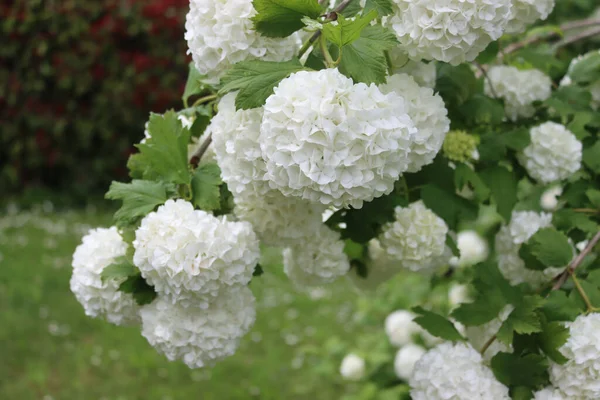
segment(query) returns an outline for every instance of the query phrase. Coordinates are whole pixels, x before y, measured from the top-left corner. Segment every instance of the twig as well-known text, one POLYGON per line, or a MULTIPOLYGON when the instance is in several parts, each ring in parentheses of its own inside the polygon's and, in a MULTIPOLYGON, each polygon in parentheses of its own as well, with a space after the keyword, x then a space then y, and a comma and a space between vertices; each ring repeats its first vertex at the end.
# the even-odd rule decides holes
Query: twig
POLYGON ((600 213, 600 209, 586 208, 576 208, 572 210, 579 213, 590 213, 595 214, 600 213))
POLYGON ((589 18, 591 19, 586 19, 573 21, 564 23, 565 24, 560 25, 560 29, 564 31, 569 30, 581 28, 596 25, 600 25, 600 19, 596 18, 589 18))
POLYGON ((193 104, 192 107, 195 107, 199 105, 213 100, 217 98, 217 94, 211 94, 197 99, 193 104))
POLYGON ((591 302, 589 298, 585 292, 579 281, 574 273, 570 273, 571 277, 579 294, 584 301, 586 305, 588 313, 594 310, 594 307, 591 302))
POLYGON ((494 98, 499 99, 499 97, 487 73, 487 72, 483 66, 477 62, 473 62, 476 66, 481 72, 485 79, 488 83, 490 87, 490 89, 494 98))
MULTIPOLYGON (((301 58, 306 51, 318 40, 321 34, 320 30, 314 33, 303 45, 300 50, 298 54, 298 58, 301 58)), ((337 18, 337 14, 341 12, 349 5, 352 0, 345 0, 337 6, 334 10, 326 15, 326 21, 333 21, 337 18)))
POLYGON ((555 284, 552 287, 551 291, 559 290, 568 278, 583 261, 584 259, 591 251, 600 240, 600 232, 598 232, 590 241, 586 247, 577 255, 565 270, 559 276, 555 278, 556 280, 555 284))
POLYGON ((567 37, 560 41, 555 44, 554 49, 555 50, 559 48, 589 37, 594 37, 592 36, 600 35, 600 27, 590 29, 586 30, 576 35, 571 36, 567 37))
POLYGON ((198 149, 193 155, 190 162, 193 166, 197 166, 202 157, 212 142, 212 134, 209 134, 198 149))
POLYGON ((483 355, 485 352, 497 338, 497 335, 493 335, 483 346, 480 351, 480 355, 481 353, 483 355))

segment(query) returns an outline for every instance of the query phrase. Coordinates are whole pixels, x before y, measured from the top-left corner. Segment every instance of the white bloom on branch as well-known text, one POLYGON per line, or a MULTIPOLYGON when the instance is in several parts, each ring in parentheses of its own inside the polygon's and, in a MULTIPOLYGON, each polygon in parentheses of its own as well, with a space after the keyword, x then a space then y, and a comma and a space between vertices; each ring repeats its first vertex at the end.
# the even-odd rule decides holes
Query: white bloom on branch
POLYGON ((238 347, 241 337, 246 334, 255 321, 255 299, 250 289, 244 286, 225 290, 207 309, 194 306, 186 307, 181 304, 174 304, 160 296, 151 304, 143 307, 141 311, 142 323, 142 334, 154 348, 171 360, 182 360, 189 368, 196 368, 213 365, 217 361, 234 354, 238 347))
POLYGON ((388 315, 385 320, 384 328, 390 342, 393 346, 400 347, 404 346, 412 342, 415 335, 422 333, 423 329, 418 324, 413 321, 416 315, 409 311, 405 310, 397 310, 388 315))
POLYGON ((520 70, 511 66, 491 66, 487 72, 487 79, 485 79, 484 90, 486 95, 492 97, 498 97, 504 100, 506 113, 511 120, 515 121, 521 117, 528 118, 533 116, 535 112, 534 102, 546 100, 550 97, 552 89, 552 82, 550 78, 542 72, 536 69, 524 70, 520 70))
POLYGON ((581 315, 574 321, 568 324, 570 335, 566 342, 559 350, 568 360, 564 365, 552 363, 549 370, 551 383, 559 389, 570 399, 600 399, 600 334, 600 314, 593 313, 586 315, 581 315))
POLYGON ((518 157, 519 161, 527 171, 529 175, 538 181, 544 183, 549 183, 560 180, 566 179, 576 172, 581 168, 582 152, 582 143, 563 125, 553 122, 547 122, 535 127, 530 130, 531 142, 518 157))
POLYGON ((528 26, 534 23, 538 20, 546 20, 549 15, 552 11, 555 5, 555 0, 512 0, 512 5, 510 19, 506 28, 506 33, 521 33, 525 31, 528 26))
POLYGON ((445 138, 450 128, 450 121, 447 116, 448 112, 445 106, 443 99, 430 88, 422 87, 417 84, 414 78, 406 74, 395 74, 387 78, 387 82, 379 87, 384 94, 393 92, 403 97, 405 101, 406 111, 417 128, 417 132, 410 144, 409 163, 407 171, 413 173, 419 171, 423 166, 431 164, 442 147, 445 138))
POLYGON ((165 204, 145 217, 136 231, 134 261, 149 284, 153 285, 158 293, 173 302, 183 302, 204 307, 225 288, 238 285, 246 285, 250 280, 260 256, 258 240, 249 223, 228 221, 226 217, 216 217, 202 210, 194 210, 192 204, 183 200, 168 200, 165 204))
POLYGON ((398 177, 408 169, 410 145, 417 131, 407 112, 404 99, 399 95, 392 93, 385 95, 375 85, 355 84, 336 69, 326 69, 319 71, 300 71, 281 81, 267 101, 261 126, 260 145, 267 169, 267 178, 272 188, 280 190, 284 195, 301 197, 307 200, 337 207, 353 206, 361 207, 362 203, 391 192, 398 177))
POLYGON ((456 343, 444 342, 425 353, 416 364, 412 375, 409 381, 412 399, 419 400, 476 399, 483 399, 506 400, 510 399, 507 387, 497 381, 491 369, 484 365, 481 355, 467 343, 456 343))
POLYGON ((120 257, 125 255, 128 247, 115 226, 110 228, 99 228, 91 230, 83 237, 82 242, 74 251, 72 263, 73 268, 70 287, 76 298, 83 307, 86 314, 91 317, 102 317, 113 324, 120 325, 139 323, 139 308, 131 294, 122 292, 117 289, 126 278, 102 280, 101 275, 104 268, 112 264, 120 257))
POLYGON ((353 381, 357 381, 362 379, 365 375, 365 363, 364 359, 357 355, 352 353, 345 355, 342 361, 340 367, 340 373, 344 379, 353 381))
POLYGON ((406 381, 410 379, 416 363, 427 351, 422 347, 413 343, 409 343, 401 348, 396 354, 394 361, 394 370, 397 377, 406 381))
POLYGON ((406 207, 395 207, 395 220, 384 225, 379 238, 381 245, 391 260, 398 261, 401 266, 412 271, 427 274, 433 273, 439 268, 447 264, 451 255, 446 245, 446 237, 448 230, 446 223, 432 211, 425 206, 421 200, 406 207))
POLYGON ((443 0, 394 0, 395 7, 394 12, 388 19, 387 24, 393 28, 401 44, 401 48, 408 53, 409 57, 414 60, 422 59, 443 61, 455 65, 468 61, 473 61, 481 51, 485 49, 489 43, 497 39, 502 35, 510 14, 511 0, 443 0))
POLYGON ((332 282, 339 277, 346 274, 350 267, 348 258, 344 252, 345 243, 341 239, 339 233, 332 230, 324 225, 322 225, 313 231, 309 232, 302 238, 298 240, 297 244, 284 250, 283 256, 284 272, 293 283, 300 287, 305 286, 316 286, 332 282))
POLYGON ((238 62, 254 59, 260 59, 266 61, 283 61, 291 59, 300 47, 300 40, 298 34, 294 34, 286 38, 271 38, 262 36, 253 29, 253 23, 251 19, 256 13, 251 0, 190 0, 190 9, 186 17, 185 30, 185 38, 196 67, 201 74, 208 76, 210 83, 217 83, 230 66, 238 62))

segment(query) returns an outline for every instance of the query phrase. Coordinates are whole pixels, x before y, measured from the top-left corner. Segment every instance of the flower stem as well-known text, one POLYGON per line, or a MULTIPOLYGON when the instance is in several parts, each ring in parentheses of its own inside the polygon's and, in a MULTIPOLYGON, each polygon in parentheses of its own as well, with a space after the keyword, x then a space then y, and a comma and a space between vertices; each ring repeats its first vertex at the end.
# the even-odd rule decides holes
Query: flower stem
POLYGON ((334 67, 336 64, 331 55, 327 46, 327 42, 324 36, 320 36, 320 48, 323 55, 324 56, 327 67, 330 68, 334 67))
POLYGON ((498 336, 494 335, 481 347, 480 354, 483 355, 487 349, 491 346, 498 336))
POLYGON ((206 103, 216 99, 217 98, 217 94, 211 94, 213 95, 208 95, 200 98, 195 101, 192 106, 193 107, 195 107, 204 103, 206 103))
POLYGON ((595 309, 592 304, 580 283, 574 272, 571 272, 571 277, 579 294, 584 301, 586 305, 588 313, 594 311, 595 309))

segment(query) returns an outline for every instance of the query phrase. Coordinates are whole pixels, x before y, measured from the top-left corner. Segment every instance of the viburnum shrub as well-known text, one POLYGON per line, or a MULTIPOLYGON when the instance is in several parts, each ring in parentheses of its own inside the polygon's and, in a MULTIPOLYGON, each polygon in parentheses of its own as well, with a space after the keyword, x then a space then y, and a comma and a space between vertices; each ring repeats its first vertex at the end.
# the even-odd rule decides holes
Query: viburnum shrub
POLYGON ((409 279, 415 273, 430 280, 428 296, 419 307, 391 312, 381 325, 397 354, 388 361, 395 376, 385 375, 386 361, 350 350, 338 369, 344 379, 364 382, 369 391, 395 398, 409 392, 413 399, 600 399, 600 263, 598 256, 600 209, 600 115, 597 111, 600 80, 600 54, 591 38, 600 32, 597 17, 541 26, 554 7, 554 0, 346 0, 327 5, 314 0, 191 0, 185 35, 193 62, 183 98, 186 108, 149 116, 145 138, 129 161, 130 183, 114 182, 105 197, 123 202, 115 217, 115 227, 91 231, 75 251, 71 287, 89 316, 102 316, 114 323, 141 323, 141 333, 160 352, 193 368, 211 365, 234 352, 255 319, 254 299, 248 284, 265 272, 259 264, 260 244, 283 248, 283 271, 298 288, 322 285, 348 275, 361 288, 374 287, 398 274, 409 279), (447 292, 447 301, 439 302, 440 288, 447 292), (523 34, 536 21, 539 25, 523 34))

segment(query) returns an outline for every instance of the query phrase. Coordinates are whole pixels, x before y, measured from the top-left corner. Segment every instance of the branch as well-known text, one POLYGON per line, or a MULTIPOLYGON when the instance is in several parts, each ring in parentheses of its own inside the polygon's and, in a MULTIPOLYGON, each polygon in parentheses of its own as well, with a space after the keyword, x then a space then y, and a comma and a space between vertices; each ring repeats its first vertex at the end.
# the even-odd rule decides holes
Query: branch
MULTIPOLYGON (((333 21, 337 18, 337 14, 341 12, 349 5, 352 0, 345 0, 337 6, 334 10, 330 12, 325 15, 325 22, 333 21)), ((304 53, 318 40, 321 34, 320 30, 314 33, 303 45, 299 51, 298 58, 301 58, 304 53)))
POLYGON ((554 50, 559 48, 589 37, 594 37, 592 36, 600 35, 600 27, 590 29, 586 30, 576 35, 571 36, 563 39, 556 43, 554 50))
POLYGON ((477 62, 473 62, 480 71, 489 84, 492 94, 496 99, 500 99, 487 73, 487 72, 483 66, 477 62))
POLYGON ((560 24, 560 29, 564 31, 565 30, 569 30, 581 28, 596 25, 600 25, 600 19, 598 18, 591 18, 589 19, 577 20, 565 23, 561 25, 560 24))
POLYGON ((559 290, 568 278, 583 261, 586 256, 590 253, 595 246, 600 240, 600 232, 598 232, 590 241, 586 247, 577 255, 565 270, 559 275, 555 278, 556 282, 552 287, 551 291, 559 290))
POLYGON ((212 142, 212 133, 209 133, 205 140, 203 141, 201 145, 191 158, 190 164, 191 163, 195 168, 199 163, 199 162, 206 151, 212 142))

